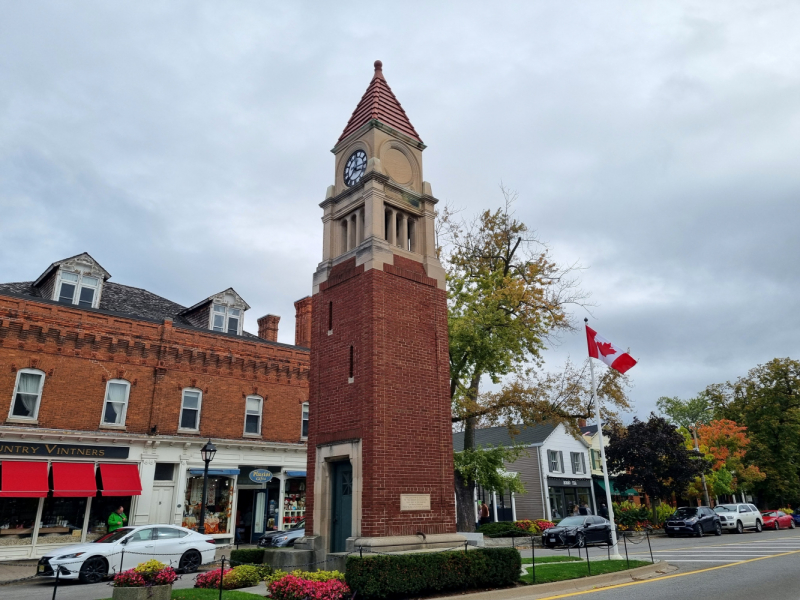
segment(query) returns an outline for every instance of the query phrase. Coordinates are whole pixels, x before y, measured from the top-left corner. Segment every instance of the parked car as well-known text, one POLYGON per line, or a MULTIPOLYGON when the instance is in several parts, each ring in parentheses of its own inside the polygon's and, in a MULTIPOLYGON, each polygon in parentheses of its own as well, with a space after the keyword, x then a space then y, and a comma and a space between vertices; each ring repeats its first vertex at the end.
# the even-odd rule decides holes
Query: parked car
POLYGON ((796 525, 800 525, 800 508, 796 508, 793 513, 793 515, 792 515, 796 525))
POLYGON ((753 504, 721 504, 715 507, 714 511, 719 515, 721 526, 723 530, 736 531, 743 534, 744 529, 754 529, 758 532, 761 532, 763 528, 763 522, 761 514, 753 504))
POLYGON ((547 529, 542 536, 545 547, 568 546, 583 547, 588 544, 597 543, 610 543, 610 537, 611 525, 609 521, 599 516, 573 516, 562 519, 555 527, 547 529))
POLYGON ((790 528, 794 529, 796 526, 793 515, 777 510, 767 511, 761 513, 763 521, 763 527, 778 530, 782 528, 790 528))
POLYGON ((54 577, 58 569, 60 579, 78 579, 84 583, 98 583, 111 573, 127 570, 154 558, 185 573, 195 572, 201 564, 213 561, 215 554, 215 539, 185 528, 171 525, 149 525, 134 527, 122 527, 92 542, 56 548, 40 559, 37 566, 37 576, 54 577))
POLYGON ((704 533, 713 533, 718 536, 722 534, 722 530, 720 517, 712 510, 708 507, 682 507, 677 509, 669 519, 665 522, 665 530, 668 537, 673 537, 680 534, 688 534, 702 537, 704 533))
POLYGON ((257 545, 260 547, 280 547, 293 546, 296 540, 305 536, 305 521, 304 519, 293 525, 291 529, 280 531, 272 531, 264 533, 259 539, 257 545))

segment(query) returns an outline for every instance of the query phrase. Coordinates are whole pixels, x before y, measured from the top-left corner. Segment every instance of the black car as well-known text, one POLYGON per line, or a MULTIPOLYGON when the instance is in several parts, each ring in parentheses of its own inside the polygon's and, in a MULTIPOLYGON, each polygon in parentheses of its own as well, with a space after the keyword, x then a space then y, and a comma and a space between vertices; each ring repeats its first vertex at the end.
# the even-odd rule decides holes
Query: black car
POLYGON ((609 521, 599 516, 571 516, 560 521, 557 526, 546 530, 543 534, 543 543, 545 547, 568 546, 583 547, 588 544, 599 543, 605 544, 610 542, 611 525, 609 521))
POLYGON ((713 533, 718 536, 722 534, 722 529, 720 523, 720 517, 711 509, 707 507, 681 507, 665 522, 665 530, 669 538, 681 534, 689 534, 701 537, 705 533, 713 533))

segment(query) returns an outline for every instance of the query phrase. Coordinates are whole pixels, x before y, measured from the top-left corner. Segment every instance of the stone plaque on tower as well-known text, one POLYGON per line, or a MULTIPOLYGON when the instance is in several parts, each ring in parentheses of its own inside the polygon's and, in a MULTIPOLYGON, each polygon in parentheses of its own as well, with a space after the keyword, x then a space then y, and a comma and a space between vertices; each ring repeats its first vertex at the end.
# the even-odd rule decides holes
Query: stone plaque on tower
POLYGON ((449 379, 447 312, 444 271, 436 255, 434 225, 436 201, 422 175, 423 142, 384 78, 380 61, 376 61, 374 76, 334 148, 336 177, 323 202, 323 258, 313 277, 307 484, 306 532, 318 554, 373 547, 382 551, 453 546, 464 541, 456 533, 449 379))

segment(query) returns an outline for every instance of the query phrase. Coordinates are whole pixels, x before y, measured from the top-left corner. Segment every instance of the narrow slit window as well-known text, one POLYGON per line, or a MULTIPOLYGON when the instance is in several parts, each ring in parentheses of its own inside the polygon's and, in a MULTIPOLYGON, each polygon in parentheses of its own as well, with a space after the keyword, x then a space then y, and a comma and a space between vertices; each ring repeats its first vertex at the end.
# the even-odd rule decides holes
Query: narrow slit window
POLYGON ((305 402, 302 406, 302 420, 301 437, 306 438, 308 437, 309 413, 309 403, 305 402))
POLYGON ((332 301, 329 302, 328 311, 328 330, 329 332, 333 330, 333 326, 332 319, 333 316, 332 301))
POLYGON ((349 379, 352 380, 354 376, 354 350, 353 346, 350 346, 349 353, 349 379))

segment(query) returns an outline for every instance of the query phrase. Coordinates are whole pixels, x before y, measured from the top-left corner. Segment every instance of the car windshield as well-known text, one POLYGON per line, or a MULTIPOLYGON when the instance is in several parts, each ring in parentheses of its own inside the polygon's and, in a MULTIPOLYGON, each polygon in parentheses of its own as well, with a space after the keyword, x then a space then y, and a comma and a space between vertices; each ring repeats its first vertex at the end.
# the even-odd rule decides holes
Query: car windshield
POLYGON ((303 520, 301 520, 301 521, 294 525, 293 525, 291 529, 304 529, 305 525, 305 521, 303 520))
POLYGON ((734 505, 719 505, 714 508, 714 511, 719 513, 724 512, 737 512, 737 507, 734 505))
POLYGON ((774 516, 778 516, 776 511, 767 511, 762 513, 763 516, 770 516, 770 517, 774 516))
POLYGON ((119 528, 113 532, 109 533, 102 537, 94 541, 94 543, 114 543, 133 531, 133 528, 119 528))
POLYGON ((697 512, 698 512, 696 508, 686 507, 682 507, 677 509, 673 516, 680 518, 685 518, 697 516, 697 512))
POLYGON ((576 517, 568 517, 563 519, 559 522, 557 526, 562 527, 575 527, 583 525, 585 518, 583 517, 576 517))

